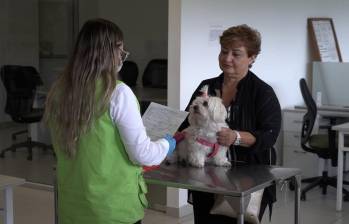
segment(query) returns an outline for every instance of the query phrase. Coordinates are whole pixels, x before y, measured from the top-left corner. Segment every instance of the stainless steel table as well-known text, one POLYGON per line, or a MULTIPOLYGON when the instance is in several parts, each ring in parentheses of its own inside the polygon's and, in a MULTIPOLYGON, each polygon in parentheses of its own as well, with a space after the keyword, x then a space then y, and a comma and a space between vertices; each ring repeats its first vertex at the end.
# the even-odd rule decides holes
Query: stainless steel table
POLYGON ((0 175, 0 189, 3 190, 4 196, 4 210, 3 223, 6 224, 13 224, 14 222, 13 202, 13 187, 24 184, 25 183, 25 179, 8 176, 2 175, 0 175))
POLYGON ((155 170, 144 173, 144 177, 147 183, 192 190, 222 194, 230 204, 238 213, 238 224, 244 224, 244 215, 251 193, 269 186, 279 181, 289 179, 293 180, 295 185, 295 205, 294 210, 295 224, 299 224, 300 200, 301 171, 299 169, 260 165, 250 166, 239 166, 231 168, 210 166, 202 168, 187 167, 176 164, 166 165, 164 164, 155 170), (238 198, 239 203, 236 205, 236 198, 238 198))

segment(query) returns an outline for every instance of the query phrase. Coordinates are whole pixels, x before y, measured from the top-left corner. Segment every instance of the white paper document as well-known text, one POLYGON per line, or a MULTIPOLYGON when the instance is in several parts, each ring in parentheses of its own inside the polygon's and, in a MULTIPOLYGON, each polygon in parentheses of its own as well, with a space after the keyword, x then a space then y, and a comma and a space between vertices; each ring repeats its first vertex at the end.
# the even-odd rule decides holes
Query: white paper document
POLYGON ((167 134, 173 135, 177 130, 183 121, 184 121, 188 114, 188 112, 184 111, 177 110, 157 103, 152 102, 149 106, 142 117, 143 122, 147 132, 148 136, 154 141, 164 137, 166 133, 167 134))

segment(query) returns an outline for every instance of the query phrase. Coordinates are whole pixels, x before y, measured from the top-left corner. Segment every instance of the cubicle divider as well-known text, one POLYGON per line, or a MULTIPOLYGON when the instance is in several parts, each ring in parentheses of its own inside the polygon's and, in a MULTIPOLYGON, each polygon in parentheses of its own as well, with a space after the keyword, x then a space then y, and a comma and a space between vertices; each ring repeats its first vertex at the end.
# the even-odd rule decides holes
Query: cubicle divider
POLYGON ((348 86, 349 80, 349 63, 341 62, 313 62, 312 85, 312 93, 314 100, 316 100, 318 104, 336 106, 345 108, 349 108, 349 90, 348 86))

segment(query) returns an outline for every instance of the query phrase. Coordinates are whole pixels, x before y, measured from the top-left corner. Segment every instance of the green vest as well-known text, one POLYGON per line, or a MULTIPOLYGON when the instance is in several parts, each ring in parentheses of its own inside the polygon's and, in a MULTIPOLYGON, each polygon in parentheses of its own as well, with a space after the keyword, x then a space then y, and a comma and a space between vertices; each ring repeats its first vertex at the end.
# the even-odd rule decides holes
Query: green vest
POLYGON ((91 129, 85 135, 80 138, 77 153, 75 159, 68 159, 58 148, 53 134, 53 142, 57 155, 58 200, 58 215, 60 224, 100 224, 134 223, 144 217, 144 208, 148 205, 145 196, 147 189, 142 175, 142 171, 141 167, 133 164, 129 159, 117 128, 113 123, 108 110, 95 121, 91 129))

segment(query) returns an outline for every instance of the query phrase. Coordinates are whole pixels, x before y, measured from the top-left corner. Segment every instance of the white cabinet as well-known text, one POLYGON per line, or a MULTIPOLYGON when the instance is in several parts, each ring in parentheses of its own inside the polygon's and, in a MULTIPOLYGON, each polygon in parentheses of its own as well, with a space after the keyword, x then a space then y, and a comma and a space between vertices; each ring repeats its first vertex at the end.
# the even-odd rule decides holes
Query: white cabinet
POLYGON ((302 123, 303 117, 306 111, 299 109, 287 109, 283 111, 283 133, 282 131, 283 139, 283 166, 288 167, 292 167, 301 169, 303 178, 316 176, 318 175, 319 161, 318 156, 315 154, 307 152, 303 150, 300 143, 302 123))

